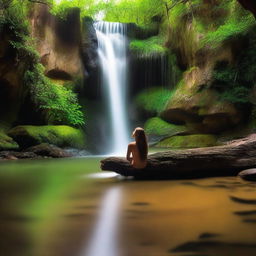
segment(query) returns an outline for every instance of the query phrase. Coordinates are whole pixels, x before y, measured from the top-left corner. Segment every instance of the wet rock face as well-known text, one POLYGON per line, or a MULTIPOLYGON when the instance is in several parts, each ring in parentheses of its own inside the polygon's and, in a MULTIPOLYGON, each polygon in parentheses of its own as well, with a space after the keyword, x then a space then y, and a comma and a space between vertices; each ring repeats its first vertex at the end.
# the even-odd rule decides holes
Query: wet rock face
POLYGON ((92 18, 88 17, 84 17, 82 21, 81 44, 81 57, 84 65, 85 73, 86 80, 85 81, 86 86, 84 86, 83 91, 87 98, 92 99, 97 99, 101 96, 99 92, 101 91, 100 86, 100 66, 98 54, 97 49, 98 51, 98 42, 97 38, 96 31, 93 25, 94 22, 92 18))
POLYGON ((81 40, 80 27, 80 10, 77 8, 73 8, 69 10, 66 19, 61 19, 50 14, 48 6, 40 4, 35 4, 30 15, 30 19, 32 30, 32 36, 36 38, 36 47, 41 57, 41 61, 46 69, 46 75, 55 80, 68 81, 78 77, 83 77, 83 66, 80 55, 80 46, 81 40))
POLYGON ((97 38, 96 31, 94 28, 93 23, 94 22, 91 18, 87 17, 84 17, 82 23, 82 47, 81 45, 82 55, 83 61, 86 69, 88 69, 88 72, 97 68, 98 62, 98 56, 97 52, 98 46, 98 42, 97 38))
POLYGON ((16 118, 21 100, 21 96, 20 92, 22 89, 22 84, 24 69, 24 64, 20 62, 16 59, 16 55, 9 42, 11 35, 6 29, 2 29, 4 30, 0 30, 0 36, 1 40, 0 41, 0 121, 7 123, 12 123, 16 118))
POLYGON ((234 104, 224 101, 220 101, 218 92, 214 89, 202 88, 202 84, 207 82, 202 76, 202 70, 199 68, 195 68, 185 73, 183 82, 177 89, 167 105, 165 110, 160 115, 165 121, 177 124, 185 124, 190 127, 190 130, 201 133, 218 133, 229 129, 240 123, 243 119, 243 114, 234 104))

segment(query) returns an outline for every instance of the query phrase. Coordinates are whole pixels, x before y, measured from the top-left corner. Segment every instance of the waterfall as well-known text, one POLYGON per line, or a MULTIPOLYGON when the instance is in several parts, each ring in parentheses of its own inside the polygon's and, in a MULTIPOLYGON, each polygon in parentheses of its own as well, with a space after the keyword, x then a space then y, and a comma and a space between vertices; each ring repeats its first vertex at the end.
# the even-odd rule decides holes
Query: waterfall
POLYGON ((98 53, 102 75, 101 80, 101 85, 107 98, 107 100, 109 111, 109 116, 111 128, 111 135, 109 138, 109 145, 111 145, 109 149, 110 153, 120 155, 124 153, 129 142, 128 129, 128 125, 126 107, 127 83, 127 47, 126 26, 125 24, 108 22, 96 22, 94 25, 96 31, 98 42, 98 53))

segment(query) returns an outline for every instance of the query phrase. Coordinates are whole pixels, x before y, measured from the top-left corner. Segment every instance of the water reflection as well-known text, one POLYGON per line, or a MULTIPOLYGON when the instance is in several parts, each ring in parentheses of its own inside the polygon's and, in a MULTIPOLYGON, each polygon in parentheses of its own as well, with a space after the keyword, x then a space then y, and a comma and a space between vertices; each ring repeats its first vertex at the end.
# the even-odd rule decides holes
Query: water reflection
POLYGON ((100 209, 100 214, 94 231, 92 237, 89 241, 89 245, 85 248, 85 252, 82 253, 81 256, 119 256, 118 247, 118 236, 117 231, 120 212, 121 194, 121 187, 113 187, 106 191, 106 193, 102 201, 102 206, 100 209))
POLYGON ((226 177, 187 181, 145 181, 121 180, 115 177, 98 178, 88 177, 90 173, 99 173, 99 158, 74 159, 37 161, 23 161, 8 163, 0 163, 0 255, 7 256, 142 256, 183 256, 187 255, 230 256, 256 256, 256 187, 255 183, 245 182, 238 178, 226 177))

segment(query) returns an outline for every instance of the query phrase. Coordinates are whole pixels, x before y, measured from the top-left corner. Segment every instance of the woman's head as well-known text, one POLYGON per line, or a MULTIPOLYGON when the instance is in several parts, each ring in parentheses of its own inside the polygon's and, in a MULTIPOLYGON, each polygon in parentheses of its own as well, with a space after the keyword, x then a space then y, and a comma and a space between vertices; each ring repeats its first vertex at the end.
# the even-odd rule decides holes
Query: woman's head
POLYGON ((145 160, 147 159, 148 149, 147 139, 145 133, 144 129, 139 127, 136 127, 131 136, 135 138, 136 144, 138 148, 141 160, 145 160))

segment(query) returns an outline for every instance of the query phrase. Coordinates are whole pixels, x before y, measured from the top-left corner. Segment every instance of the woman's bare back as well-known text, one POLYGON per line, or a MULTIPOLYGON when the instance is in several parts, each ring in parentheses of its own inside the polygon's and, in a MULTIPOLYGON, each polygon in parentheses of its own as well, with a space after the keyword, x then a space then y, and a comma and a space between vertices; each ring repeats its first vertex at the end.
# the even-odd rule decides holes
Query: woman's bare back
POLYGON ((135 168, 140 169, 142 169, 146 167, 147 162, 146 158, 145 160, 141 160, 140 158, 140 154, 138 148, 136 144, 136 142, 133 142, 128 145, 127 156, 127 160, 130 161, 131 165, 135 168), (132 153, 132 157, 130 156, 132 153))

